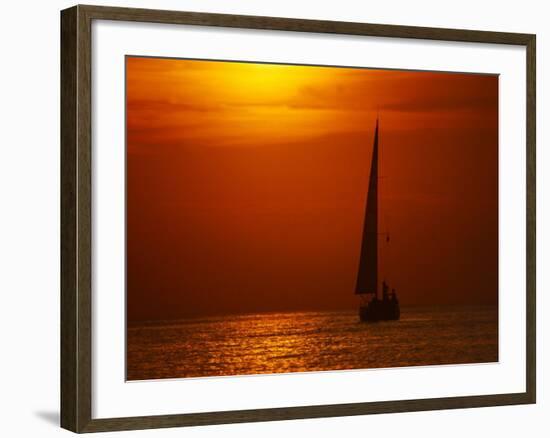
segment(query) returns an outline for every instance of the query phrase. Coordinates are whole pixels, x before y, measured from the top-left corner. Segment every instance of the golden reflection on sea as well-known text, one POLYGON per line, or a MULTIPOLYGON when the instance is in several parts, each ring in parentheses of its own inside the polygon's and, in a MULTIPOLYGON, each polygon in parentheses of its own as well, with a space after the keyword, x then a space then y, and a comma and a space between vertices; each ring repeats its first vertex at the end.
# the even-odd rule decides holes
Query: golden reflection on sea
POLYGON ((127 379, 131 380, 299 372, 446 364, 498 362, 498 320, 496 307, 461 307, 457 308, 403 308, 401 321, 371 324, 359 323, 356 312, 313 312, 273 313, 188 319, 184 320, 149 322, 129 327, 127 335, 127 379))

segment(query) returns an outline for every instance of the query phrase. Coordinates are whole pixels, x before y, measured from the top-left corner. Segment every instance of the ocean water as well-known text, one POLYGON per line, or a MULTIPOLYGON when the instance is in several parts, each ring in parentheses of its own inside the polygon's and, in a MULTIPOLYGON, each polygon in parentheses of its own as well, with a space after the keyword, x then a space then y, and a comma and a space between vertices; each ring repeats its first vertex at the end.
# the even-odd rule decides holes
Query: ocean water
POLYGON ((150 322, 129 326, 127 333, 127 379, 132 380, 299 372, 451 364, 498 362, 498 317, 497 306, 480 307, 402 308, 401 321, 370 323, 360 323, 356 312, 304 312, 266 313, 150 322))

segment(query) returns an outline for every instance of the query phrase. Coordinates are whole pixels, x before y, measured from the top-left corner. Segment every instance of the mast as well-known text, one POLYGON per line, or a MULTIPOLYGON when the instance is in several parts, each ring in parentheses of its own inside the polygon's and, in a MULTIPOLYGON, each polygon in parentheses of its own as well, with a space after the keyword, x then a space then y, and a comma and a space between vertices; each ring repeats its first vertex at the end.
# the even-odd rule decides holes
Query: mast
POLYGON ((375 131, 367 199, 365 211, 360 259, 355 294, 374 294, 378 296, 378 212, 378 142, 379 122, 377 117, 375 131))

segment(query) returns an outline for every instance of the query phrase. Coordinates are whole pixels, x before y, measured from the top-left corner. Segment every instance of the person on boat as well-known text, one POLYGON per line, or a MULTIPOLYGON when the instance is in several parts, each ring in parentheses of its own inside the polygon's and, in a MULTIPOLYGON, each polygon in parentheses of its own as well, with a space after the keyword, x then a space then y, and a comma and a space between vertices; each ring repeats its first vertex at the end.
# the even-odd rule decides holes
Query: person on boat
POLYGON ((388 293, 389 287, 385 280, 384 280, 382 285, 383 299, 385 301, 389 300, 388 299, 388 293))
POLYGON ((395 290, 395 288, 392 288, 391 299, 394 302, 398 301, 397 300, 397 296, 395 290))

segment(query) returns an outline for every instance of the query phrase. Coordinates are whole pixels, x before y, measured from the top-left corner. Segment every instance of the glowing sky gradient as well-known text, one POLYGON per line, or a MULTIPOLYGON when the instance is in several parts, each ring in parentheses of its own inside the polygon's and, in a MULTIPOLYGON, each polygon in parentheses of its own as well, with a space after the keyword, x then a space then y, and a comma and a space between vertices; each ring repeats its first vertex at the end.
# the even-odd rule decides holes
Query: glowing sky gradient
POLYGON ((381 274, 398 291, 403 305, 496 303, 498 296, 498 76, 486 75, 261 64, 127 57, 127 299, 129 320, 162 319, 193 315, 289 310, 356 308, 358 299, 353 294, 358 260, 376 114, 380 115, 381 176, 380 225, 391 233, 391 246, 381 248, 381 274))

